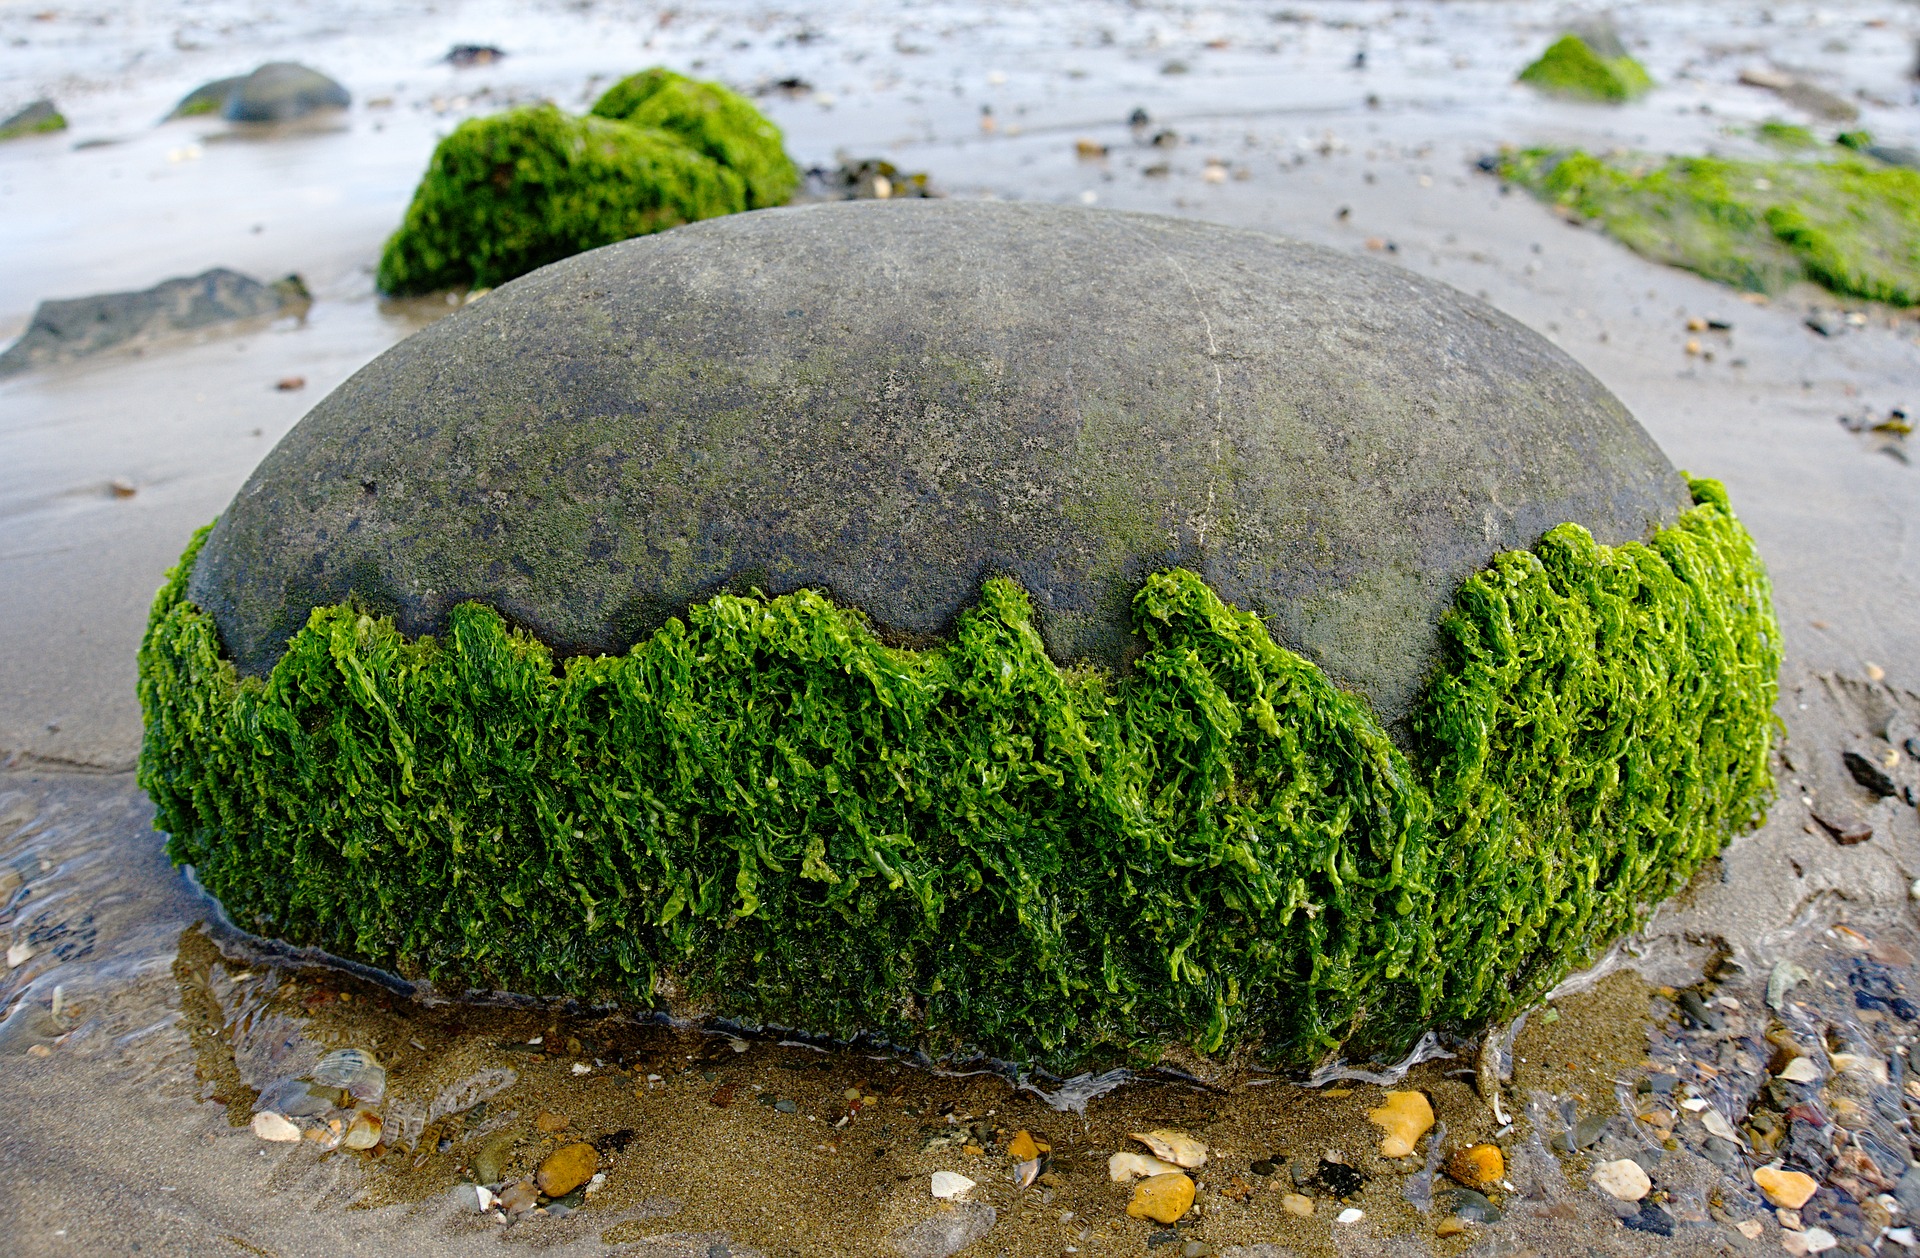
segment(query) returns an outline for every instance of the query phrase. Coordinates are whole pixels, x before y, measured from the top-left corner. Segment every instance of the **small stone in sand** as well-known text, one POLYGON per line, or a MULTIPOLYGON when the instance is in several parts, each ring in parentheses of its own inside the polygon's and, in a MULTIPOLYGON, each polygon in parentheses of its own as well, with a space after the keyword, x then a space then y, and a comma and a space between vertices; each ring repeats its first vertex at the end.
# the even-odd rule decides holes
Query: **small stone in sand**
POLYGON ((1764 1225, 1757 1220, 1741 1220, 1735 1225, 1740 1234, 1750 1240, 1758 1240, 1764 1232, 1764 1225))
POLYGON ((1436 1236, 1447 1237, 1458 1235, 1468 1230, 1468 1223, 1456 1214, 1442 1220, 1436 1227, 1436 1236))
POLYGON ((1488 1143, 1483 1143, 1456 1151, 1447 1161, 1446 1173, 1457 1182, 1469 1188, 1477 1189, 1485 1185, 1498 1183, 1505 1176, 1504 1157, 1498 1146, 1488 1143))
POLYGON ((510 1214, 521 1214, 533 1209, 537 1203, 538 1195, 533 1185, 523 1180, 502 1191, 497 1198, 498 1205, 510 1214))
POLYGON ((1364 1212, 1358 1208, 1350 1207, 1343 1210, 1336 1218, 1336 1223, 1343 1224, 1350 1224, 1358 1222, 1364 1218, 1364 1212))
POLYGON ((1617 1199, 1624 1201, 1639 1201, 1651 1191, 1651 1182, 1645 1170, 1630 1158, 1599 1163, 1593 1168, 1591 1178, 1596 1187, 1617 1199))
POLYGON ((1782 1234, 1782 1246, 1786 1253, 1796 1258, 1823 1253, 1837 1247, 1838 1239, 1826 1229, 1815 1227, 1801 1232, 1787 1231, 1782 1234))
POLYGON ((1817 1065, 1808 1057, 1794 1057, 1778 1075, 1780 1079, 1795 1083, 1811 1083, 1819 1081, 1821 1073, 1817 1065))
POLYGON ((1131 1133, 1131 1138, 1147 1146, 1154 1156, 1181 1168, 1198 1168, 1204 1166, 1208 1157, 1208 1148, 1205 1143, 1185 1133, 1167 1129, 1157 1129, 1153 1131, 1131 1133))
POLYGON ((383 1129, 380 1116, 367 1111, 361 1111, 356 1113, 346 1129, 343 1141, 345 1148, 356 1150, 371 1149, 380 1142, 383 1129))
POLYGON ((1774 1166, 1765 1166, 1754 1171, 1752 1178, 1772 1205, 1796 1211, 1809 1200, 1818 1188, 1817 1181, 1805 1173, 1787 1170, 1774 1166))
POLYGON ((1042 1153, 1050 1151, 1050 1146, 1038 1140, 1026 1129, 1020 1129, 1010 1140, 1007 1147, 1007 1154, 1019 1163, 1039 1158, 1042 1153))
POLYGON ((1402 1158, 1412 1154, 1418 1141, 1433 1127, 1435 1119, 1431 1104, 1424 1093, 1417 1091, 1389 1091, 1384 1096, 1382 1105, 1369 1111, 1368 1119, 1385 1133, 1380 1146, 1380 1155, 1390 1158, 1402 1158))
POLYGON ((1195 1184, 1185 1173, 1175 1172, 1148 1177, 1135 1184, 1133 1197, 1125 1211, 1130 1217, 1151 1219, 1164 1224, 1172 1224, 1184 1216, 1192 1206, 1195 1198, 1195 1184))
POLYGON ((548 1110, 542 1110, 535 1118, 534 1125, 540 1132, 549 1134, 563 1130, 568 1126, 570 1121, 567 1117, 548 1110))
POLYGON ((260 1139, 275 1142, 291 1143, 300 1141, 302 1137, 300 1129, 289 1118, 270 1110, 265 1110, 253 1115, 252 1124, 253 1133, 260 1139))
POLYGON ((937 1199, 950 1199, 963 1196, 976 1186, 975 1181, 963 1175, 948 1171, 939 1171, 931 1175, 931 1195, 937 1199))
POLYGON ((550 1197, 564 1196, 589 1180, 599 1166, 599 1155, 592 1145, 579 1142, 561 1148, 550 1155, 540 1164, 536 1177, 540 1191, 550 1197))
POLYGON ((1308 1197, 1299 1193, 1289 1192, 1282 1197, 1282 1206, 1289 1213, 1302 1217, 1309 1217, 1313 1215, 1315 1209, 1314 1202, 1308 1197))

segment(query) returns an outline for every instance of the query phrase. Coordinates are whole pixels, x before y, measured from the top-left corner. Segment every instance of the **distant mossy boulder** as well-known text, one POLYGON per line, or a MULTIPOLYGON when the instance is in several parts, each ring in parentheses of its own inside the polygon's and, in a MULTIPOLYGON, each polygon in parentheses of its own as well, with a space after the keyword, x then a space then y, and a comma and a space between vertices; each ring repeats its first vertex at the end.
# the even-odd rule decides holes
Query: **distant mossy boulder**
POLYGON ((792 198, 800 174, 784 150, 782 133, 744 98, 716 83, 696 81, 662 68, 653 68, 616 83, 591 108, 594 115, 669 132, 739 176, 745 188, 749 210, 782 206, 792 198))
POLYGON ((499 290, 393 348, 316 406, 272 453, 160 591, 141 653, 142 777, 178 860, 246 927, 458 988, 565 994, 1070 1067, 1192 1051, 1299 1067, 1335 1054, 1396 1054, 1427 1027, 1467 1030, 1520 1008, 1635 923, 1764 809, 1779 649, 1763 567, 1718 485, 1683 481, 1612 395, 1556 348, 1485 305, 1415 275, 1272 237, 1196 223, 1047 206, 858 201, 730 217, 571 258, 499 290))
POLYGON ((572 116, 547 103, 464 122, 438 145, 400 228, 386 243, 376 276, 379 288, 392 295, 455 287, 491 287, 575 253, 707 218, 782 204, 791 197, 798 177, 777 129, 743 99, 721 87, 657 69, 630 77, 610 90, 586 117, 572 116))
POLYGON ((67 129, 68 122, 51 100, 42 99, 34 101, 0 121, 0 141, 32 135, 56 132, 67 129))
POLYGON ((1607 102, 1622 102, 1643 94, 1653 88, 1653 82, 1643 66, 1620 48, 1615 56, 1596 51, 1580 34, 1569 33, 1554 42, 1542 55, 1519 74, 1518 81, 1550 94, 1607 102))

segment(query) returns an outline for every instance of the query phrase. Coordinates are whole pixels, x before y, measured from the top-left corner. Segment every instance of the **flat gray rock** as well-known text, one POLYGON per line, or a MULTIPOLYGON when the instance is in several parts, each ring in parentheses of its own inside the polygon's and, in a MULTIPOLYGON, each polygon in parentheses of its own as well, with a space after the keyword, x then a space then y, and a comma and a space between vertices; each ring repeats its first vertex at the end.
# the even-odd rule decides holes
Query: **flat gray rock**
POLYGON ((352 101, 348 90, 329 77, 305 66, 289 62, 265 63, 240 81, 225 101, 221 114, 231 122, 285 122, 322 110, 347 108, 352 101))
POLYGON ((889 1246, 904 1258, 950 1258, 988 1234, 997 1223, 997 1211, 991 1204, 963 1201, 941 1207, 937 1213, 917 1224, 902 1229, 889 1238, 889 1246))
POLYGON ((394 347, 317 405, 260 465, 210 536, 189 590, 244 673, 266 673, 312 609, 356 595, 415 634, 438 631, 461 600, 487 602, 564 654, 621 651, 672 615, 724 588, 819 589, 863 610, 896 642, 937 639, 991 574, 1012 574, 1031 592, 1054 658, 1123 665, 1133 647, 1129 601, 1148 572, 1183 565, 1397 721, 1419 693, 1437 649, 1437 625, 1461 581, 1503 549, 1530 546, 1554 524, 1578 521, 1608 544, 1642 538, 1688 505, 1686 486, 1622 404, 1563 352, 1487 305, 1405 271, 1262 234, 1172 219, 1039 205, 876 200, 734 215, 593 251, 523 277, 394 347))
POLYGON ((91 355, 119 346, 172 333, 193 331, 233 321, 278 315, 284 310, 303 309, 309 299, 303 284, 294 276, 268 284, 230 270, 217 268, 193 277, 171 279, 146 290, 40 302, 22 337, 0 354, 0 379, 43 365, 91 355))

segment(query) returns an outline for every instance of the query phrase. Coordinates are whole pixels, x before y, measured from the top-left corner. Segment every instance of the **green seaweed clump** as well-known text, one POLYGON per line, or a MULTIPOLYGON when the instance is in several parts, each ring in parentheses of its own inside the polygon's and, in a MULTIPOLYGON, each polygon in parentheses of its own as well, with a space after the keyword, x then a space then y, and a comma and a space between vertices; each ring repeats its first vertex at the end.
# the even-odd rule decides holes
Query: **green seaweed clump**
POLYGON ((1517 81, 1551 94, 1608 102, 1623 102, 1642 95, 1655 85, 1639 61, 1627 55, 1603 56, 1578 35, 1569 33, 1550 45, 1540 57, 1520 72, 1517 81))
POLYGON ((1772 292, 1808 279, 1840 294, 1905 306, 1920 304, 1920 171, 1894 167, 1835 148, 1822 160, 1788 162, 1709 157, 1598 157, 1581 151, 1538 148, 1503 153, 1499 172, 1544 199, 1604 225, 1607 231, 1640 254, 1749 291, 1772 292))
POLYGON ((463 122, 437 146, 399 230, 386 242, 375 279, 382 292, 406 295, 456 287, 492 287, 575 253, 706 218, 782 203, 790 196, 798 176, 782 149, 780 132, 746 101, 713 84, 696 83, 665 71, 649 71, 616 87, 609 97, 637 80, 656 75, 658 89, 642 100, 635 89, 633 117, 572 116, 547 103, 463 122))
MULTIPOLYGON (((1755 130, 1756 137, 1770 145, 1783 150, 1801 150, 1821 147, 1821 142, 1808 127, 1777 120, 1762 121, 1755 130)), ((1845 144, 1845 132, 1834 142, 1845 144)))
POLYGON ((739 176, 744 185, 749 210, 786 205, 798 183, 800 174, 784 150, 781 132, 748 101, 717 83, 697 81, 658 67, 625 78, 603 94, 590 111, 594 115, 675 134, 690 146, 739 176))
POLYGON ((1717 484, 1701 481, 1693 508, 1647 542, 1608 548, 1569 524, 1466 581, 1444 626, 1444 657, 1402 749, 1357 699, 1182 569, 1150 576, 1134 601, 1141 651, 1129 675, 1059 667, 1046 654, 1024 591, 993 579, 944 645, 890 649, 860 616, 815 593, 711 599, 619 655, 564 659, 484 606, 461 605, 443 636, 410 638, 356 605, 316 608, 267 678, 241 679, 222 654, 214 621, 185 597, 203 529, 157 596, 139 660, 146 730, 139 771, 169 845, 241 926, 447 985, 622 1001, 1067 1068, 1157 1057, 1171 1046, 1301 1067, 1338 1052, 1397 1054, 1429 1025, 1468 1030, 1521 1008, 1643 916, 1765 809, 1779 647, 1763 567, 1717 484))

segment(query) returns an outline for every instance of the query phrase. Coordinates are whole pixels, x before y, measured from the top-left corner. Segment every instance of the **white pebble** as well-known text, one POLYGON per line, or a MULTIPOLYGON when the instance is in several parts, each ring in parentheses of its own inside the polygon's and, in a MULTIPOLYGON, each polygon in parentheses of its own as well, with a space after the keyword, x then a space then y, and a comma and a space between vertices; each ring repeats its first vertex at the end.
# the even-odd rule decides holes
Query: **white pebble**
POLYGON ((931 1175, 931 1195, 937 1199, 949 1199, 962 1197, 977 1185, 974 1181, 963 1175, 948 1171, 939 1171, 931 1175))
POLYGON ((37 950, 25 940, 12 945, 9 949, 7 955, 7 963, 9 969, 17 967, 33 957, 37 950))
POLYGON ((572 1064, 571 1070, 573 1075, 577 1076, 589 1074, 593 1068, 585 1063, 577 1062, 572 1064))
POLYGON ((1599 1163, 1592 1170, 1591 1178, 1595 1186, 1617 1199, 1625 1201, 1639 1201, 1651 1191, 1651 1182, 1645 1170, 1631 1158, 1599 1163))
POLYGON ((1904 1226, 1891 1229, 1886 1233, 1885 1239, 1893 1241, 1901 1246, 1911 1248, 1920 1242, 1920 1238, 1917 1238, 1913 1228, 1908 1226, 1904 1226))
POLYGON ((1790 1082, 1799 1083, 1808 1083, 1817 1082, 1822 1075, 1818 1067, 1809 1057, 1795 1057, 1777 1077, 1790 1082))
POLYGON ((476 1186, 478 1210, 483 1212, 490 1211, 497 1197, 487 1186, 476 1186))
POLYGON ((1801 1232, 1785 1232, 1782 1236, 1782 1245, 1785 1252, 1797 1257, 1822 1253, 1837 1247, 1838 1241, 1834 1235, 1822 1228, 1814 1227, 1801 1232))
POLYGON ((272 1110, 263 1110, 252 1116, 252 1130, 257 1137, 265 1141, 292 1143, 302 1140, 302 1134, 299 1128, 286 1117, 272 1110))
POLYGON ((1349 1224, 1357 1222, 1364 1218, 1364 1212, 1357 1208, 1349 1207, 1341 1212, 1336 1219, 1336 1223, 1343 1224, 1349 1224))

